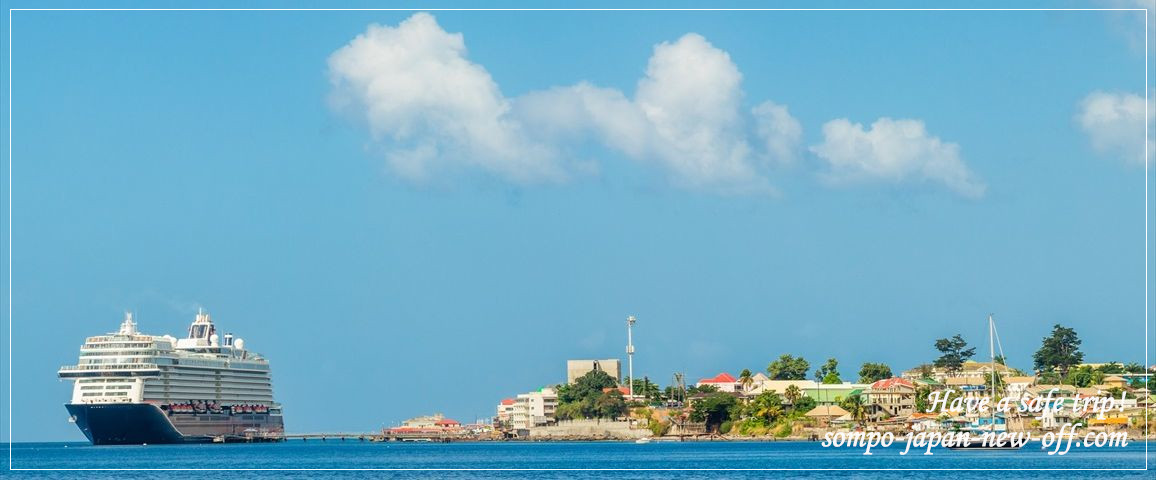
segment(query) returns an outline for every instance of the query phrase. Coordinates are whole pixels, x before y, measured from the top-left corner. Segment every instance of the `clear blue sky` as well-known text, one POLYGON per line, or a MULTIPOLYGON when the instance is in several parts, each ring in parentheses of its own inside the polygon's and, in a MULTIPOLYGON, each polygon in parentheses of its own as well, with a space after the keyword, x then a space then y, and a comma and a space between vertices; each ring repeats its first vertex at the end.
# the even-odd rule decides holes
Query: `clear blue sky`
POLYGON ((4 148, 4 205, 12 165, 11 302, 14 420, 2 415, 17 441, 84 439, 63 410, 72 386, 55 378, 59 365, 75 363, 83 337, 114 330, 127 309, 147 333, 181 335, 199 307, 272 361, 276 396, 285 406, 288 431, 363 431, 436 410, 465 421, 490 415, 501 398, 565 380, 565 359, 624 357, 626 315, 637 315, 635 373, 666 385, 675 371, 691 379, 749 368, 758 372, 783 352, 805 356, 815 366, 834 355, 846 380, 866 361, 886 362, 897 372, 934 358, 933 339, 960 333, 976 346, 986 343, 985 314, 995 312, 1009 362, 1024 369, 1053 323, 1077 329, 1088 361, 1145 362, 1144 181, 1143 136, 1120 138, 1121 124, 1085 114, 1097 97, 1110 107, 1145 93, 1142 14, 1095 12, 433 12, 429 22, 399 27, 414 12, 16 12, 12 15, 11 73, 5 44, 4 79, 12 75, 11 157, 4 148), (536 115, 523 107, 547 91, 573 101, 580 81, 622 101, 584 116, 549 100, 536 115), (401 47, 400 61, 382 61, 372 48, 350 53, 351 66, 335 68, 329 59, 375 23, 384 29, 376 47, 401 47), (751 110, 767 101, 789 109, 789 119, 764 137, 751 110), (459 87, 490 78, 496 111, 459 87), (610 139, 622 117, 650 138, 610 139), (465 53, 422 42, 461 32, 465 53), (405 168, 407 155, 432 146, 419 175, 405 168), (768 139, 781 141, 783 155, 766 154, 768 139), (674 61, 676 75, 662 77, 661 60, 674 61), (889 129, 881 117, 923 130, 889 129))

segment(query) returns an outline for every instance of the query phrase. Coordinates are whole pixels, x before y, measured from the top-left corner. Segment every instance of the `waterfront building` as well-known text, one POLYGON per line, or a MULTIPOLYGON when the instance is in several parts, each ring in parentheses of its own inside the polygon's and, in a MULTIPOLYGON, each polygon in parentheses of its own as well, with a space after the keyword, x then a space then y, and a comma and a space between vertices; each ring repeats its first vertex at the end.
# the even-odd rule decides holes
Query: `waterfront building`
POLYGON ((552 388, 546 387, 537 391, 520 394, 516 397, 510 416, 510 426, 516 429, 524 429, 556 423, 556 411, 558 403, 557 392, 552 388))
POLYGON ((1110 375, 1103 378, 1102 385, 1106 386, 1105 390, 1113 387, 1120 388, 1130 388, 1130 384, 1127 380, 1120 376, 1116 375, 1110 375))
POLYGON ((756 396, 764 392, 773 391, 782 396, 789 387, 794 386, 804 393, 808 390, 813 390, 817 388, 817 382, 809 380, 771 380, 763 376, 764 379, 753 385, 751 389, 745 393, 749 395, 756 396))
POLYGON ((976 398, 988 396, 989 385, 983 376, 962 376, 958 377, 948 377, 944 378, 943 383, 946 388, 953 390, 959 395, 965 398, 976 398))
POLYGON ((821 405, 814 408, 805 414, 806 417, 816 419, 820 426, 827 426, 836 423, 852 421, 851 415, 844 409, 836 405, 821 405))
POLYGON ((512 398, 508 398, 502 400, 497 406, 497 413, 495 419, 497 425, 509 425, 512 420, 513 413, 516 407, 516 400, 512 398))
POLYGON ((396 434, 403 433, 436 433, 440 434, 449 433, 458 433, 463 431, 462 425, 459 421, 447 418, 441 413, 436 413, 432 415, 415 417, 402 422, 402 426, 390 428, 387 432, 396 434))
POLYGON ((736 378, 725 372, 723 372, 713 377, 700 379, 696 384, 696 387, 712 386, 723 392, 733 393, 741 391, 741 387, 736 378))
POLYGON ((850 396, 859 395, 870 386, 866 384, 845 382, 838 384, 826 384, 816 383, 813 388, 804 389, 803 393, 807 396, 815 400, 818 405, 837 405, 850 396))
POLYGON ((745 393, 749 396, 755 396, 768 391, 773 391, 781 396, 792 386, 800 390, 803 395, 811 398, 819 405, 836 405, 849 396, 858 395, 870 385, 846 382, 835 384, 824 384, 811 380, 771 380, 767 379, 758 383, 745 393))
POLYGON ((436 413, 432 415, 420 416, 408 419, 402 422, 402 426, 414 428, 431 428, 436 426, 441 421, 445 419, 444 415, 441 413, 436 413))
POLYGON ((908 417, 915 411, 915 386, 911 381, 901 378, 888 378, 873 383, 863 391, 868 419, 876 421, 897 417, 908 417))
POLYGON ((619 359, 604 359, 600 360, 567 360, 567 384, 573 384, 581 377, 592 371, 599 370, 605 372, 617 381, 621 381, 621 363, 619 359))
POLYGON ((763 383, 771 380, 764 373, 759 372, 751 376, 751 381, 749 385, 742 388, 745 395, 757 395, 754 391, 760 390, 763 383))
POLYGON ((1036 383, 1036 377, 1032 376, 1009 376, 1001 378, 1004 383, 1005 395, 1018 401, 1018 400, 1022 398, 1027 388, 1036 383))
POLYGON ((907 417, 906 422, 909 430, 917 432, 926 431, 939 431, 944 429, 944 425, 939 419, 941 414, 937 413, 914 412, 907 417))
POLYGON ((902 372, 901 377, 910 381, 922 378, 930 378, 942 383, 948 378, 955 377, 964 377, 983 376, 997 370, 1003 376, 1018 375, 1020 371, 997 362, 987 362, 965 361, 958 372, 949 372, 945 369, 934 367, 919 367, 902 372))

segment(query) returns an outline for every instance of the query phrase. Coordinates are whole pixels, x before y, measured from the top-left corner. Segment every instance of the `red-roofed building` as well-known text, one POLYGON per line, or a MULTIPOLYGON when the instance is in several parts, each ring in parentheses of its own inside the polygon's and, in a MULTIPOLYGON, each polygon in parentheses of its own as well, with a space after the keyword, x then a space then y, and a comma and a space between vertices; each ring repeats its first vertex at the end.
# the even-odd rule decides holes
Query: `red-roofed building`
POLYGON ((868 418, 874 421, 897 417, 906 417, 915 412, 915 398, 916 388, 913 382, 906 379, 897 377, 875 381, 870 387, 863 392, 868 418))
POLYGON ((708 385, 716 387, 719 391, 728 392, 737 392, 741 387, 738 382, 737 379, 728 373, 724 372, 712 377, 699 380, 696 384, 697 387, 708 385))
POLYGON ((497 406, 497 411, 495 421, 497 425, 509 425, 512 420, 516 406, 516 400, 512 398, 507 398, 502 400, 497 406))
POLYGON ((445 428, 457 428, 461 426, 460 422, 452 419, 445 418, 436 421, 435 424, 436 427, 445 428))
POLYGON ((913 382, 903 378, 897 377, 879 380, 871 384, 870 389, 875 390, 884 390, 891 389, 899 385, 908 388, 915 389, 913 382))
POLYGON ((617 388, 612 387, 602 388, 603 393, 606 393, 615 390, 619 391, 623 396, 629 395, 629 388, 624 386, 615 387, 617 388))

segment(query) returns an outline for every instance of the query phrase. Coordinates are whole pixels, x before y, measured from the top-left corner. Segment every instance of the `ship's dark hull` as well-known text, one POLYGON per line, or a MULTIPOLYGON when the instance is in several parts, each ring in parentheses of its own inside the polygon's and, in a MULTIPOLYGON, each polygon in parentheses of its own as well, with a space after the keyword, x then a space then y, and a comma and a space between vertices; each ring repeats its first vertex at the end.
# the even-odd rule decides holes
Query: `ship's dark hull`
POLYGON ((205 443, 217 441, 276 441, 284 431, 280 415, 245 415, 179 414, 169 415, 156 405, 145 403, 67 404, 66 407, 78 427, 94 445, 205 443))

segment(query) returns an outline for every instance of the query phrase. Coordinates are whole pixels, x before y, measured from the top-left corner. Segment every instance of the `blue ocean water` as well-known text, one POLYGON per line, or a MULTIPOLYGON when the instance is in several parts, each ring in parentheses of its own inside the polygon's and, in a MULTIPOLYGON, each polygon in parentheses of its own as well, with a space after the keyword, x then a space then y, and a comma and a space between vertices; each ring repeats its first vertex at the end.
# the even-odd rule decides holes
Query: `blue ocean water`
MULTIPOLYGON (((92 446, 85 443, 19 443, 11 445, 12 467, 39 469, 131 468, 138 469, 198 469, 202 468, 255 469, 283 468, 288 469, 559 469, 545 472, 505 471, 442 471, 379 473, 373 477, 440 478, 655 478, 762 478, 766 476, 820 478, 995 478, 1150 478, 1152 471, 1093 471, 937 472, 919 471, 897 472, 867 471, 758 472, 744 471, 576 471, 567 469, 734 469, 759 468, 810 469, 988 469, 1145 469, 1145 443, 1136 441, 1119 448, 1075 448, 1064 456, 1049 456, 1035 442, 1018 451, 968 451, 934 450, 934 455, 910 454, 901 457, 902 446, 873 450, 874 455, 864 456, 861 449, 823 448, 818 442, 657 442, 646 444, 615 442, 577 442, 386 443, 351 441, 297 441, 275 444, 92 446)), ((362 475, 366 472, 317 471, 247 471, 229 475, 247 478, 327 478, 362 475)), ((222 474, 218 472, 159 471, 115 473, 119 477, 144 478, 201 477, 222 474)), ((108 477, 111 472, 47 471, 23 471, 15 473, 26 478, 108 477)))

